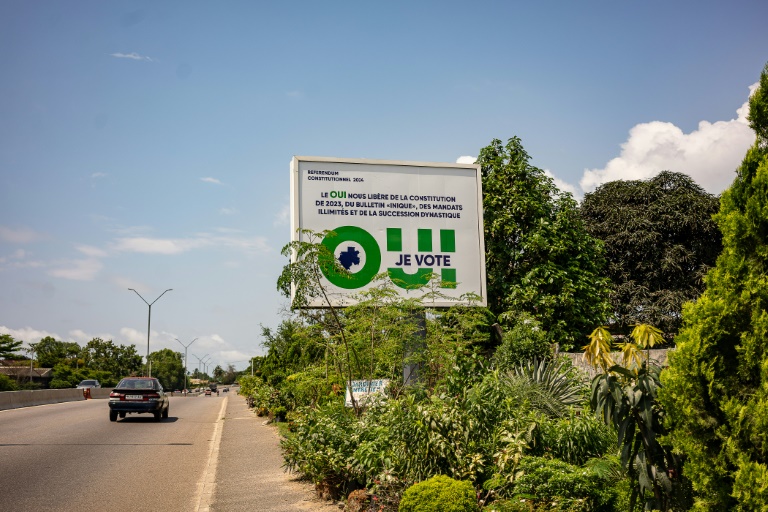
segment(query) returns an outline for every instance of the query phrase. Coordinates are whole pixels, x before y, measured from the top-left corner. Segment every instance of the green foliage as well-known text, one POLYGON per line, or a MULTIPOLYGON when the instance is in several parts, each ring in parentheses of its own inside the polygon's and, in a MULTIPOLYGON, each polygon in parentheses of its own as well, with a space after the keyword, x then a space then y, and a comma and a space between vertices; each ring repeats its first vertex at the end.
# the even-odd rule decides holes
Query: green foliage
POLYGON ((496 315, 509 311, 529 313, 539 320, 553 342, 558 342, 567 351, 588 333, 591 326, 602 322, 608 308, 607 295, 608 280, 602 277, 603 260, 601 243, 588 234, 579 215, 577 205, 569 194, 560 192, 544 171, 532 166, 519 138, 513 137, 504 147, 498 138, 481 150, 477 163, 482 164, 484 224, 489 309, 496 315))
POLYGON ((0 391, 13 391, 17 389, 17 385, 15 381, 9 377, 3 374, 0 374, 0 391))
POLYGON ((341 406, 341 397, 313 409, 301 408, 293 418, 292 431, 283 442, 286 466, 333 489, 352 489, 354 483, 368 487, 381 503, 394 503, 407 484, 439 475, 470 481, 479 488, 490 481, 486 491, 495 495, 503 494, 508 487, 508 477, 521 457, 528 453, 558 455, 580 463, 589 457, 602 455, 614 445, 615 439, 601 422, 583 411, 577 414, 580 405, 585 403, 585 386, 579 378, 570 374, 570 368, 559 361, 518 366, 515 371, 520 373, 477 370, 482 359, 471 353, 456 357, 442 385, 430 394, 408 393, 369 407, 359 417, 341 406))
POLYGON ((662 443, 662 438, 667 432, 665 421, 665 411, 657 398, 661 388, 660 375, 661 369, 642 356, 639 348, 649 348, 661 340, 662 334, 657 328, 643 324, 635 325, 630 340, 620 345, 623 353, 623 364, 614 364, 611 354, 612 337, 606 328, 598 327, 590 336, 590 344, 584 347, 586 360, 594 367, 605 372, 596 374, 592 381, 590 404, 603 418, 606 423, 612 425, 617 430, 621 461, 634 485, 629 506, 634 507, 636 497, 646 501, 646 507, 667 510, 680 492, 681 485, 674 485, 672 481, 673 475, 680 474, 680 464, 669 445, 662 443))
POLYGON ((332 495, 337 497, 347 490, 347 483, 354 481, 348 461, 349 456, 354 452, 356 445, 353 433, 357 420, 354 412, 344 407, 343 402, 339 401, 311 410, 300 410, 294 420, 293 431, 287 434, 281 441, 286 468, 292 471, 298 471, 316 484, 324 483, 332 495))
POLYGON ((766 473, 768 469, 768 318, 768 139, 768 64, 761 74, 759 87, 750 100, 750 124, 757 134, 757 141, 748 151, 730 188, 723 193, 719 212, 715 219, 723 234, 723 249, 715 267, 705 278, 706 290, 695 303, 687 305, 683 311, 683 327, 676 339, 677 349, 670 357, 670 368, 663 373, 664 386, 660 398, 669 413, 671 429, 670 440, 686 459, 685 474, 691 479, 696 495, 696 510, 759 510, 768 508, 766 473))
POLYGON ((48 387, 55 389, 70 388, 76 387, 82 380, 91 379, 97 380, 105 387, 116 385, 117 381, 113 375, 105 371, 94 370, 87 368, 80 368, 72 367, 68 362, 63 362, 53 366, 53 373, 54 377, 48 387))
POLYGON ((504 385, 528 402, 536 405, 537 409, 551 417, 558 417, 567 414, 569 407, 579 407, 585 403, 586 399, 580 377, 570 372, 569 360, 563 358, 555 360, 531 360, 519 365, 510 372, 501 375, 504 385))
POLYGON ((578 415, 572 412, 567 416, 541 423, 538 444, 531 452, 532 454, 545 455, 576 465, 581 465, 592 459, 597 458, 610 451, 615 447, 616 441, 615 433, 606 424, 593 414, 589 414, 585 411, 578 415))
POLYGON ((34 351, 35 356, 40 367, 53 368, 56 364, 69 362, 76 365, 82 349, 79 344, 72 342, 65 342, 54 339, 53 337, 48 336, 43 338, 37 343, 30 344, 34 351))
POLYGON ((592 383, 592 407, 603 415, 605 422, 613 425, 617 430, 622 464, 632 479, 637 481, 637 493, 641 498, 648 493, 652 493, 648 506, 666 511, 672 492, 672 483, 668 471, 678 467, 670 447, 662 444, 658 438, 666 433, 663 422, 664 412, 658 404, 657 395, 661 386, 659 378, 660 369, 653 365, 644 365, 633 372, 617 365, 610 368, 608 374, 597 374, 592 383))
POLYGON ((142 367, 142 358, 136 351, 136 347, 133 345, 124 346, 115 344, 112 340, 105 341, 100 338, 93 338, 82 350, 81 355, 85 366, 91 369, 108 372, 116 381, 124 376, 129 375, 135 372, 139 372, 142 367))
POLYGON ((515 317, 513 327, 503 334, 502 343, 496 350, 493 357, 493 366, 502 371, 514 368, 524 362, 535 359, 542 360, 552 358, 552 351, 550 341, 539 323, 528 315, 523 314, 515 317))
POLYGON ((16 359, 20 357, 16 352, 19 351, 23 342, 15 340, 11 335, 7 334, 0 334, 0 359, 16 359))
POLYGON ((149 354, 149 359, 151 362, 152 376, 158 378, 164 389, 169 390, 180 389, 184 389, 184 374, 183 355, 179 352, 174 351, 166 348, 149 354))
POLYGON ((616 497, 614 491, 605 485, 605 481, 589 470, 557 460, 539 457, 523 457, 518 468, 520 475, 515 480, 511 493, 519 499, 524 498, 532 501, 532 510, 566 511, 571 512, 610 510, 616 497))
POLYGON ((421 482, 417 483, 407 489, 403 495, 399 508, 399 512, 472 512, 478 510, 477 502, 474 489, 470 482, 455 480, 446 476, 438 475, 421 482))
POLYGON ((703 278, 709 268, 714 264, 721 249, 721 234, 711 216, 718 212, 718 198, 708 193, 685 174, 663 171, 648 180, 623 180, 606 183, 584 197, 580 207, 580 212, 588 232, 603 242, 607 261, 606 275, 610 278, 611 330, 618 334, 628 334, 630 324, 643 323, 657 326, 672 337, 680 328, 682 304, 695 299, 703 292, 703 278))

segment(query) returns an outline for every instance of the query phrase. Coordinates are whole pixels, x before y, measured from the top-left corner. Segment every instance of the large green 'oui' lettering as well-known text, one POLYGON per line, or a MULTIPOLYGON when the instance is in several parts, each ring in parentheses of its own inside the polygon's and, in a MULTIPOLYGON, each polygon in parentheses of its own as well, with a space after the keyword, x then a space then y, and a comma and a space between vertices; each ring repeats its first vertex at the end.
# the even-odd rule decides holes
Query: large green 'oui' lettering
MULTIPOLYGON (((342 226, 334 230, 336 236, 323 238, 322 243, 335 260, 337 247, 347 242, 354 242, 360 245, 365 252, 366 261, 362 269, 354 273, 340 273, 335 271, 335 262, 331 261, 321 262, 321 269, 326 278, 333 284, 343 289, 357 289, 369 284, 380 268, 382 256, 378 243, 372 235, 363 229, 355 226, 342 226)), ((404 269, 399 267, 389 267, 387 270, 390 278, 396 286, 406 289, 416 288, 428 284, 433 268, 419 268, 413 273, 406 273, 404 269)), ((402 228, 386 228, 387 252, 402 252, 403 248, 402 228)), ((432 229, 417 229, 417 248, 419 253, 431 253, 433 246, 432 229)), ((440 250, 444 253, 454 253, 456 249, 455 230, 440 230, 440 250)), ((456 268, 440 268, 441 288, 456 288, 456 268)), ((357 251, 350 247, 347 254, 342 254, 338 259, 344 264, 343 258, 357 258, 357 251)), ((346 260, 346 269, 357 263, 346 260)), ((425 257, 426 261, 435 261, 433 257, 425 257)))

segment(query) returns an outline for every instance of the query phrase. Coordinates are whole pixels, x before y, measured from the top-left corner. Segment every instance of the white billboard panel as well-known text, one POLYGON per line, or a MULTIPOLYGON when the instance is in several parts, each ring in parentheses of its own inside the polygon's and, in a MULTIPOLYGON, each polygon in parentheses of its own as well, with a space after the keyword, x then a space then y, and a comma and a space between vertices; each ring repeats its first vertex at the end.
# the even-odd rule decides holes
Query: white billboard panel
MULTIPOLYGON (((291 228, 293 240, 300 240, 299 230, 323 231, 332 229, 338 236, 326 238, 323 242, 352 276, 325 275, 325 280, 335 305, 351 304, 351 296, 371 287, 372 276, 385 271, 401 294, 407 297, 419 296, 412 288, 426 283, 433 274, 439 275, 440 292, 448 297, 458 299, 461 295, 472 292, 481 297, 480 305, 486 305, 486 286, 480 166, 473 164, 455 164, 310 157, 294 157, 291 164, 291 228)), ((454 299, 429 303, 438 307, 456 305, 454 299)))

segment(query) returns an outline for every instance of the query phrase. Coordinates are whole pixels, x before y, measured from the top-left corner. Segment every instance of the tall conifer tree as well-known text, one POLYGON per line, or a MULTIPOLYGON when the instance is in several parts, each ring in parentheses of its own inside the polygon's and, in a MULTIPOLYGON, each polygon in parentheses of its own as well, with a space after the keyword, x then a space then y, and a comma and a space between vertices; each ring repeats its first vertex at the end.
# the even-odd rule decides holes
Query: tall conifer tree
POLYGON ((761 74, 759 87, 750 100, 749 126, 757 133, 756 142, 748 151, 731 186, 722 196, 720 211, 715 218, 723 234, 723 250, 714 269, 706 277, 706 290, 699 300, 686 306, 683 313, 684 324, 677 339, 677 351, 670 356, 670 368, 662 374, 663 387, 661 399, 667 410, 672 429, 671 442, 685 457, 684 473, 692 482, 697 495, 695 510, 766 510, 768 506, 768 64, 761 74))

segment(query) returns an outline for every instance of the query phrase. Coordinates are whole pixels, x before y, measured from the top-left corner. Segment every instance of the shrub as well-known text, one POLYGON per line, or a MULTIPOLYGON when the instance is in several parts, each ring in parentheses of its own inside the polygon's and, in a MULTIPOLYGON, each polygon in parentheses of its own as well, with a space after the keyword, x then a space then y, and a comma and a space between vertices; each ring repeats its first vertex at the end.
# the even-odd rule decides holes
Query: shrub
POLYGON ((541 360, 552 358, 552 349, 546 333, 538 322, 529 316, 521 314, 514 318, 514 326, 507 332, 503 334, 502 343, 496 351, 493 357, 494 367, 500 370, 510 370, 528 361, 535 359, 541 360))
POLYGON ((17 386, 14 380, 3 374, 0 374, 0 391, 12 391, 17 389, 17 386))
POLYGON ((573 414, 567 417, 545 422, 540 425, 540 441, 541 455, 545 451, 549 455, 572 464, 580 465, 595 457, 600 457, 616 445, 616 434, 602 420, 592 413, 584 411, 579 415, 573 414))
POLYGON ((558 460, 539 457, 524 457, 517 468, 521 475, 515 479, 512 491, 513 496, 528 498, 535 504, 533 510, 553 510, 573 512, 607 510, 612 510, 612 503, 615 499, 615 493, 612 488, 606 486, 606 482, 590 470, 558 460))
POLYGON ((518 499, 502 500, 496 501, 484 507, 482 512, 533 512, 534 510, 531 500, 523 498, 516 498, 518 499))
POLYGON ((325 405, 313 410, 300 409, 295 416, 291 432, 287 432, 281 443, 286 468, 291 471, 297 471, 313 481, 318 489, 323 489, 322 494, 335 499, 351 491, 348 484, 353 480, 348 467, 348 460, 357 446, 355 433, 357 421, 353 411, 344 407, 343 401, 325 405))
POLYGON ((446 476, 439 475, 413 485, 405 491, 399 506, 399 512, 469 512, 478 510, 474 488, 469 482, 456 480, 446 476))

